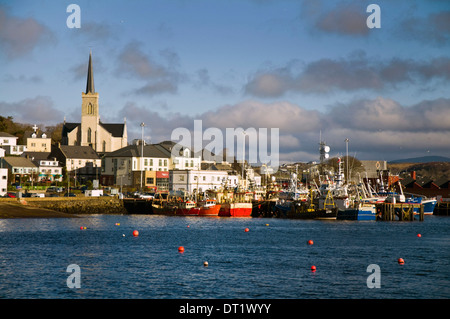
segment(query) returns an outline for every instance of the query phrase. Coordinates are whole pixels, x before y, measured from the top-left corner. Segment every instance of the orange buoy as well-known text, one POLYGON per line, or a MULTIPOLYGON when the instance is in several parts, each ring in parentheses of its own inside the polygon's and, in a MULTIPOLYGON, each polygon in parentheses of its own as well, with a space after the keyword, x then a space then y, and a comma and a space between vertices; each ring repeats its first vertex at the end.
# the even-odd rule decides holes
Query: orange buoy
POLYGON ((314 244, 313 240, 309 240, 307 243, 309 244, 307 245, 313 245, 314 244))
POLYGON ((178 252, 183 253, 185 250, 186 249, 182 246, 179 246, 178 248, 178 252))
POLYGON ((134 238, 135 237, 139 236, 139 232, 136 230, 134 230, 132 234, 133 234, 134 238))
POLYGON ((418 235, 417 233, 417 237, 419 237, 419 238, 423 236, 419 233, 418 235))
POLYGON ((311 271, 314 272, 316 271, 316 266, 312 265, 314 266, 311 266, 311 271))
POLYGON ((204 267, 208 267, 208 265, 209 265, 207 261, 206 261, 203 263, 204 267))
POLYGON ((249 228, 245 228, 244 232, 245 230, 245 232, 249 232, 249 228))
POLYGON ((405 262, 403 258, 398 258, 398 263, 400 264, 404 264, 405 262))

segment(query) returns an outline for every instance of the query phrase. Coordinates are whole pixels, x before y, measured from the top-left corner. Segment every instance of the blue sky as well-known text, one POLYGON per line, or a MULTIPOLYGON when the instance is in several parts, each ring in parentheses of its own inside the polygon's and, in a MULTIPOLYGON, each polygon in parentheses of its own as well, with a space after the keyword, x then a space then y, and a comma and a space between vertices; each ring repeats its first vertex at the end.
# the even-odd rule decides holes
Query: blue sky
POLYGON ((192 129, 195 119, 203 119, 203 127, 280 128, 280 161, 310 161, 318 158, 319 132, 330 146, 332 156, 345 153, 345 138, 349 138, 349 153, 361 159, 388 160, 416 156, 435 155, 450 156, 450 2, 445 0, 347 1, 312 0, 194 0, 100 1, 0 1, 0 116, 12 116, 19 122, 42 125, 54 125, 63 121, 80 122, 81 92, 85 89, 88 58, 91 49, 93 57, 95 88, 99 95, 101 120, 107 123, 122 122, 126 116, 130 141, 140 136, 140 122, 146 122, 145 137, 153 142, 170 139, 171 132, 178 127, 192 129), (367 5, 377 3, 381 9, 381 29, 369 29, 366 24, 367 5), (68 28, 66 7, 72 3, 79 5, 81 12, 81 28, 68 28))

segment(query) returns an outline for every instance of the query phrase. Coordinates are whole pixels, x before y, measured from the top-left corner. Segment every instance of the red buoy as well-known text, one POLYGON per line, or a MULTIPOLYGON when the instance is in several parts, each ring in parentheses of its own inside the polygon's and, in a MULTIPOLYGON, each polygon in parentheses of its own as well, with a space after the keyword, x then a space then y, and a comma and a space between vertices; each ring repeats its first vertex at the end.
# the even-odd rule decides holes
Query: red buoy
POLYGON ((181 253, 185 251, 185 250, 183 246, 179 246, 178 249, 179 252, 181 253))
POLYGON ((398 263, 400 264, 404 264, 405 262, 403 258, 398 258, 398 263))
POLYGON ((419 233, 418 235, 417 233, 417 237, 419 237, 419 238, 423 236, 419 233))
POLYGON ((139 236, 139 232, 136 230, 133 231, 133 236, 135 237, 139 236))
POLYGON ((313 240, 309 240, 307 243, 309 244, 307 245, 313 245, 314 244, 313 240))
POLYGON ((311 271, 314 272, 316 271, 316 266, 312 265, 314 266, 311 266, 311 271))
POLYGON ((244 232, 245 230, 245 232, 249 232, 249 228, 245 228, 244 232))

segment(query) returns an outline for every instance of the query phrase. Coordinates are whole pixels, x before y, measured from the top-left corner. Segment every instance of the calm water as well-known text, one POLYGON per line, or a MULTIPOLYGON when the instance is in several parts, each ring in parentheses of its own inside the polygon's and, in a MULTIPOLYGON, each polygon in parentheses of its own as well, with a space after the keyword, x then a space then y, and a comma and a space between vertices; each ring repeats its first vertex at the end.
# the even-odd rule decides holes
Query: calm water
POLYGON ((76 219, 12 219, 0 220, 0 298, 123 298, 127 299, 148 298, 191 298, 196 299, 213 298, 298 299, 321 298, 450 298, 450 217, 425 216, 425 222, 368 222, 314 221, 244 218, 246 219, 120 215, 95 215, 76 219), (66 270, 69 264, 78 264, 81 270, 81 288, 68 289, 66 281, 70 274, 66 270), (368 289, 367 284, 369 264, 378 264, 381 272, 381 288, 368 289), (131 235, 135 228, 141 233, 137 238, 131 235), (397 263, 399 256, 405 260, 404 266, 397 263), (184 253, 177 252, 180 245, 185 247, 184 253), (312 264, 318 268, 314 274, 310 270, 312 264), (315 242, 312 246, 306 244, 310 238, 315 242), (203 267, 203 261, 208 261, 209 267, 203 267), (83 225, 88 229, 79 230, 83 225))

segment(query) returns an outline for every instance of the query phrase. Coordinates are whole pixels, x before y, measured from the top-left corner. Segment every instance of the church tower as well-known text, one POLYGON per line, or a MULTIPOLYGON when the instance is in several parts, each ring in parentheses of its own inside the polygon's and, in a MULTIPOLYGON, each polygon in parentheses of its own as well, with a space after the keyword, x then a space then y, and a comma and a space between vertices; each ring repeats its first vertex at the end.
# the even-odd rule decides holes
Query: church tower
POLYGON ((98 100, 99 94, 95 92, 94 85, 93 71, 92 60, 92 55, 90 51, 89 60, 87 77, 86 92, 82 92, 82 106, 81 123, 81 127, 80 146, 90 146, 96 151, 98 151, 100 146, 98 140, 99 136, 98 136, 100 121, 98 100))

